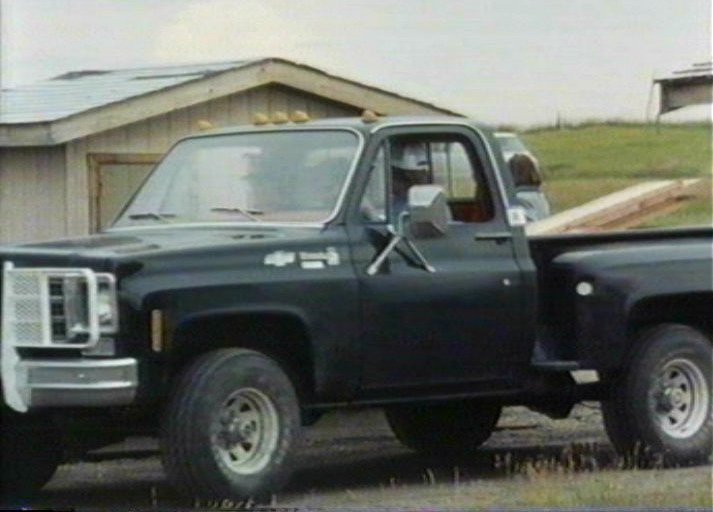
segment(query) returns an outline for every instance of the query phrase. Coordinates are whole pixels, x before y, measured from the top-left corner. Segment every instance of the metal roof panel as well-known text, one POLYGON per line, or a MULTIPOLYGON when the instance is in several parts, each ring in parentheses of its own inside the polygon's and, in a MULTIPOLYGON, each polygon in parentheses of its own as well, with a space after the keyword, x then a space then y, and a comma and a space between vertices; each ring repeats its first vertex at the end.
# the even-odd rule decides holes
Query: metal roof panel
POLYGON ((654 83, 682 83, 690 81, 706 81, 713 80, 713 62, 706 63, 700 63, 694 64, 691 68, 675 71, 671 74, 667 76, 654 79, 654 83))
POLYGON ((15 124, 49 122, 68 117, 95 108, 146 94, 225 71, 245 66, 256 60, 243 60, 218 63, 115 70, 91 70, 71 72, 38 83, 0 91, 0 124, 15 124))

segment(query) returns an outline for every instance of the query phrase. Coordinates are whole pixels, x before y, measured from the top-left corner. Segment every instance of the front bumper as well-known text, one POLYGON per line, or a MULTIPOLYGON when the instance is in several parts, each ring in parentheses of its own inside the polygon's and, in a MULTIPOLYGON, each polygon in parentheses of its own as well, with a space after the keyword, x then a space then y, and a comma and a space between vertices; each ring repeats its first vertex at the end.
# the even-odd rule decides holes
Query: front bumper
POLYGON ((15 366, 13 387, 15 396, 19 397, 25 409, 40 407, 95 407, 128 405, 134 401, 138 385, 138 360, 131 358, 122 359, 92 359, 48 360, 20 359, 15 366))
POLYGON ((98 407, 128 405, 134 401, 138 386, 138 362, 132 358, 106 358, 92 357, 104 353, 113 354, 113 339, 101 336, 115 334, 117 330, 116 280, 112 274, 96 272, 89 268, 17 268, 10 262, 4 262, 2 276, 2 324, 0 330, 0 371, 5 404, 20 413, 39 407, 98 407), (99 295, 109 299, 110 321, 100 319, 99 295), (42 358, 26 355, 33 349, 53 351, 57 358, 42 358), (101 344, 108 340, 109 350, 101 344), (73 356, 79 351, 86 357, 73 356))

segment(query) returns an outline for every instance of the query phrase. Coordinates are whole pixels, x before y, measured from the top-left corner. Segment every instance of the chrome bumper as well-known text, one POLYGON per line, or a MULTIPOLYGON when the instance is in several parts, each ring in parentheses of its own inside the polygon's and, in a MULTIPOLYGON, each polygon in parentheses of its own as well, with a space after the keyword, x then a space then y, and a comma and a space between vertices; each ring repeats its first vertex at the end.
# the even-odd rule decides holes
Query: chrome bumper
POLYGON ((133 402, 138 385, 137 359, 125 358, 123 359, 95 359, 49 360, 20 359, 15 366, 15 378, 14 387, 27 408, 44 407, 66 407, 70 406, 91 407, 127 405, 133 402))

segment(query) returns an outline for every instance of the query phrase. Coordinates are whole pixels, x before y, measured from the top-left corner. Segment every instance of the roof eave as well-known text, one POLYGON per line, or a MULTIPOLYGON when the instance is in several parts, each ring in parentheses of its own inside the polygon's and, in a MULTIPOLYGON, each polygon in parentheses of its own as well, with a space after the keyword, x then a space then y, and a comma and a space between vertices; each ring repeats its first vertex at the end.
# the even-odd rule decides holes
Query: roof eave
POLYGON ((39 146, 60 144, 157 116, 232 94, 274 83, 289 86, 339 102, 360 107, 366 106, 382 114, 441 114, 462 116, 462 114, 354 81, 331 75, 319 69, 278 58, 267 58, 238 67, 215 73, 209 77, 193 80, 81 112, 77 114, 50 122, 0 125, 0 147, 17 146, 39 146))
POLYGON ((0 124, 0 147, 16 147, 47 146, 55 145, 61 142, 54 139, 51 127, 51 123, 47 122, 41 123, 13 124, 0 124))
POLYGON ((709 83, 713 83, 713 75, 695 75, 693 76, 683 76, 662 78, 654 80, 654 83, 665 85, 672 85, 670 84, 679 85, 685 85, 702 83, 705 84, 709 83))
MULTIPOLYGON (((311 79, 298 88, 305 90, 314 89, 309 91, 328 98, 329 89, 315 83, 314 79, 321 77, 326 81, 333 81, 343 86, 335 98, 329 98, 337 101, 344 101, 344 89, 353 88, 358 90, 357 96, 346 95, 362 104, 367 103, 371 109, 383 114, 396 115, 419 115, 423 114, 428 115, 439 114, 462 117, 466 117, 463 114, 431 103, 419 100, 360 82, 331 74, 314 67, 280 58, 269 58, 262 62, 268 62, 274 66, 274 75, 279 78, 292 78, 288 70, 298 69, 309 75, 311 79), (378 105, 383 104, 386 97, 388 105, 384 105, 385 112, 381 110, 378 105), (376 101, 375 105, 365 100, 364 90, 367 92, 366 98, 376 101), (420 107, 423 112, 415 112, 414 106, 420 107), (287 76, 283 75, 287 69, 287 76)), ((296 86, 292 83, 281 82, 287 85, 296 86)), ((353 100, 352 104, 356 104, 353 100)))

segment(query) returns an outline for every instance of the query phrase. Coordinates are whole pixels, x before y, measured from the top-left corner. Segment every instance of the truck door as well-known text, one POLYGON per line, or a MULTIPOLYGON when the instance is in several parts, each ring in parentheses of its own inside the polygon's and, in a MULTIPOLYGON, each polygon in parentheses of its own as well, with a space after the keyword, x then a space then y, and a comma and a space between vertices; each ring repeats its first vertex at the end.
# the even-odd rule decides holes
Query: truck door
POLYGON ((526 287, 513 253, 513 243, 492 167, 489 162, 484 144, 476 134, 466 126, 382 130, 373 152, 369 173, 360 201, 355 204, 355 221, 351 229, 354 260, 360 285, 363 329, 363 391, 397 387, 446 386, 506 379, 515 364, 527 364, 530 355, 524 333, 524 323, 526 287), (405 191, 413 184, 439 184, 447 194, 452 220, 444 237, 410 239, 434 271, 428 273, 403 243, 395 249, 372 276, 367 270, 390 240, 389 227, 398 224, 401 211, 405 208, 405 191))

